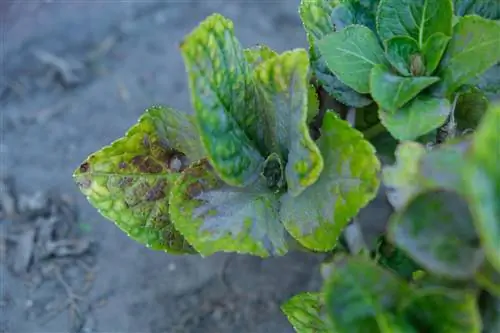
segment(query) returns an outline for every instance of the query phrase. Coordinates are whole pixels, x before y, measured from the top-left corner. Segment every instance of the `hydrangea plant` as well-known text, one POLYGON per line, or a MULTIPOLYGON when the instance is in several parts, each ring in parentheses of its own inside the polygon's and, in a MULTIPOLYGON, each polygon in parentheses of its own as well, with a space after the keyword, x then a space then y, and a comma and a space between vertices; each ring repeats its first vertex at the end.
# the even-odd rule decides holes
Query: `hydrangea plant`
POLYGON ((299 11, 310 47, 279 53, 264 45, 244 48, 235 36, 232 22, 218 13, 209 16, 185 38, 180 46, 188 78, 193 112, 180 112, 168 106, 151 106, 123 137, 89 156, 74 172, 74 179, 91 204, 133 239, 153 249, 169 253, 207 256, 219 252, 234 252, 264 257, 284 255, 291 250, 329 253, 328 260, 323 265, 324 289, 296 295, 281 307, 297 332, 500 332, 500 204, 500 104, 490 103, 500 95, 500 6, 496 0, 343 0, 302 0, 299 11), (374 247, 366 243, 363 233, 349 233, 349 228, 359 228, 358 214, 382 191, 394 209, 374 247))

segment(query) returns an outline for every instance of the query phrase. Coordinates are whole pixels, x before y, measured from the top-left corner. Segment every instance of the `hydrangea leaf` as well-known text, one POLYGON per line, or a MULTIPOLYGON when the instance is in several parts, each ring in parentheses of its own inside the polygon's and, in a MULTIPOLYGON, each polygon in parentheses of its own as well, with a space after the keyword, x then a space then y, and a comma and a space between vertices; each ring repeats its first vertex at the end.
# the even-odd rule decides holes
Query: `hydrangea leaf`
POLYGON ((420 95, 402 108, 394 112, 387 111, 383 109, 379 109, 379 115, 381 122, 394 137, 400 140, 413 140, 428 133, 444 124, 451 110, 450 102, 444 98, 438 98, 420 95))
POLYGON ((342 103, 354 107, 362 107, 368 105, 372 102, 369 95, 360 94, 340 81, 328 68, 323 57, 318 49, 317 42, 334 30, 334 26, 331 17, 335 7, 339 5, 336 0, 302 0, 299 9, 299 13, 306 32, 309 45, 309 50, 311 67, 316 79, 320 82, 323 89, 336 99, 342 103))
POLYGON ((481 120, 489 105, 488 99, 480 89, 470 86, 462 91, 460 90, 454 112, 457 128, 458 130, 463 132, 467 130, 476 129, 480 123, 481 120))
POLYGON ((500 7, 497 0, 453 0, 455 14, 459 16, 474 15, 478 15, 488 19, 496 20, 500 20, 500 7))
POLYGON ((481 75, 468 82, 470 84, 474 84, 484 93, 489 97, 497 96, 500 92, 500 62, 490 68, 485 72, 481 75))
POLYGON ((458 290, 442 287, 424 287, 416 290, 408 305, 405 309, 405 314, 412 318, 413 322, 418 323, 418 326, 428 332, 453 333, 459 332, 468 333, 481 333, 481 319, 479 309, 477 303, 477 292, 473 290, 458 290))
POLYGON ((335 6, 331 14, 331 21, 336 31, 339 31, 344 28, 350 25, 354 24, 358 24, 363 25, 369 28, 376 33, 375 12, 364 6, 360 2, 356 1, 346 1, 335 6))
POLYGON ((440 32, 448 36, 451 36, 453 11, 451 0, 381 0, 378 8, 377 17, 377 27, 380 38, 384 41, 397 36, 407 36, 416 40, 421 49, 429 37, 435 33, 440 32))
POLYGON ((196 114, 200 136, 208 158, 219 176, 227 183, 234 186, 244 186, 254 181, 264 160, 252 139, 258 143, 263 141, 263 137, 258 135, 260 124, 260 115, 255 108, 254 91, 250 68, 245 58, 243 49, 234 35, 233 26, 231 21, 218 14, 213 14, 206 19, 193 31, 187 36, 181 45, 181 51, 187 70, 193 106, 196 114))
POLYGON ((440 190, 433 190, 417 194, 401 211, 395 213, 391 219, 389 226, 389 235, 393 243, 412 257, 418 264, 437 275, 459 279, 467 279, 473 277, 483 261, 484 257, 472 220, 472 216, 464 199, 455 192, 440 190))
POLYGON ((244 49, 244 55, 246 60, 251 67, 254 68, 264 61, 273 58, 279 54, 267 46, 261 44, 250 48, 244 49))
POLYGON ((75 172, 73 176, 81 191, 89 201, 103 216, 112 221, 133 239, 153 249, 164 250, 170 253, 194 253, 193 249, 173 226, 169 216, 169 207, 167 199, 174 182, 188 163, 186 156, 178 150, 179 144, 196 152, 193 146, 188 146, 188 142, 181 143, 182 139, 187 139, 195 134, 189 133, 190 127, 185 127, 183 132, 174 127, 189 121, 182 119, 181 113, 169 108, 153 107, 146 111, 136 124, 120 139, 90 155, 75 172))
POLYGON ((387 63, 384 53, 375 33, 367 27, 360 25, 351 25, 341 30, 329 34, 318 42, 319 51, 324 58, 329 69, 345 84, 360 93, 370 93, 370 81, 369 83, 370 72, 375 65, 387 63))
MULTIPOLYGON (((401 75, 408 76, 412 75, 411 69, 411 65, 412 57, 419 54, 420 50, 418 45, 416 41, 412 38, 407 36, 396 36, 386 41, 386 55, 388 60, 391 64, 401 75)), ((372 84, 372 89, 374 88, 372 84)))
POLYGON ((379 186, 378 174, 380 167, 380 163, 375 154, 373 146, 363 138, 363 134, 351 127, 347 122, 337 118, 333 112, 327 112, 324 117, 320 138, 318 144, 324 160, 324 169, 317 181, 306 189, 296 198, 287 193, 281 198, 282 202, 280 212, 283 223, 288 232, 304 246, 312 250, 325 251, 330 250, 334 247, 341 232, 348 222, 363 207, 375 197, 379 186))
POLYGON ((474 136, 471 150, 466 159, 465 168, 465 180, 468 192, 469 199, 474 217, 474 221, 484 249, 492 265, 500 272, 500 170, 499 166, 500 148, 500 137, 498 133, 500 126, 500 104, 496 104, 488 110, 474 136))
POLYGON ((203 257, 218 252, 235 252, 266 257, 272 255, 281 255, 287 253, 286 233, 278 217, 279 203, 274 193, 270 192, 265 184, 255 183, 245 188, 232 187, 224 183, 217 175, 207 160, 199 160, 185 170, 172 189, 169 201, 171 209, 171 217, 177 229, 203 257))
POLYGON ((482 74, 491 67, 500 61, 500 23, 477 16, 473 15, 471 16, 461 17, 459 21, 453 28, 453 34, 442 60, 439 65, 438 74, 442 79, 436 89, 436 91, 446 96, 450 95, 462 85, 473 78, 482 74))
POLYGON ((304 292, 294 296, 282 305, 281 309, 297 332, 306 333, 329 333, 330 331, 326 323, 322 318, 322 314, 323 302, 321 293, 314 293, 304 292))
POLYGON ((337 265, 333 268, 325 285, 325 308, 331 320, 333 331, 337 333, 364 332, 378 332, 382 333, 403 332, 414 333, 418 332, 402 317, 397 315, 396 310, 401 300, 411 295, 411 290, 405 283, 390 272, 385 270, 372 261, 361 257, 352 257, 337 265))
POLYGON ((423 90, 439 80, 439 77, 402 77, 392 73, 385 65, 377 65, 373 67, 370 76, 370 83, 372 96, 379 106, 385 110, 392 112, 395 112, 406 104, 416 96, 423 90))
POLYGON ((450 40, 451 40, 451 37, 444 34, 445 33, 437 32, 429 37, 424 45, 422 49, 422 53, 424 57, 425 61, 425 75, 432 75, 436 70, 442 58, 450 40))
POLYGON ((266 110, 268 125, 265 129, 273 136, 267 141, 274 143, 269 149, 273 152, 278 153, 287 163, 285 171, 288 188, 288 192, 295 196, 299 194, 307 187, 316 181, 323 168, 323 161, 320 151, 310 136, 307 123, 308 101, 308 93, 309 85, 308 78, 309 64, 307 51, 298 49, 293 51, 288 51, 262 63, 256 68, 254 78, 259 90, 260 101, 259 105, 266 110))

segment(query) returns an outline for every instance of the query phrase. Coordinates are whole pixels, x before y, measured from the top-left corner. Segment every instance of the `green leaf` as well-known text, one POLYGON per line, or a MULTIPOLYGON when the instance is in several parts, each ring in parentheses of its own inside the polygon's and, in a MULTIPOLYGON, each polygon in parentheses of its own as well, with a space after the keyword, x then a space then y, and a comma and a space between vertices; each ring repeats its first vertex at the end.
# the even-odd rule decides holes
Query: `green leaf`
POLYGON ((439 77, 402 77, 394 74, 384 65, 377 65, 371 70, 370 80, 371 92, 372 96, 379 106, 381 108, 391 112, 400 112, 403 110, 398 110, 406 104, 416 96, 423 90, 439 80, 439 77))
POLYGON ((451 37, 444 34, 440 32, 437 32, 429 37, 425 43, 422 49, 422 53, 424 57, 425 61, 425 71, 426 75, 432 75, 437 68, 451 39, 451 37))
POLYGON ((206 18, 196 29, 187 36, 181 45, 181 52, 187 69, 192 101, 196 114, 201 140, 211 163, 219 176, 230 185, 239 186, 244 186, 254 181, 259 172, 263 159, 252 140, 259 142, 263 141, 262 137, 258 135, 260 125, 259 114, 253 106, 252 102, 254 91, 249 67, 245 60, 243 49, 234 35, 232 22, 217 13, 206 18))
POLYGON ((413 140, 442 126, 445 122, 451 110, 451 106, 448 100, 443 98, 437 98, 425 96, 418 96, 408 104, 396 112, 390 112, 379 108, 379 117, 381 122, 394 137, 400 140, 413 140))
POLYGON ((400 277, 408 281, 411 280, 415 272, 421 268, 407 255, 402 251, 391 244, 383 236, 378 242, 376 250, 377 263, 383 267, 391 270, 395 273, 400 277))
POLYGON ((465 201, 454 192, 439 190, 435 190, 421 193, 414 197, 403 210, 394 214, 389 225, 389 234, 392 241, 395 245, 407 253, 420 265, 435 274, 450 278, 463 279, 473 277, 483 261, 484 257, 474 228, 471 214, 465 201))
POLYGON ((500 61, 481 75, 475 79, 471 80, 470 84, 474 84, 486 94, 489 96, 497 96, 500 92, 500 61))
POLYGON ((285 172, 288 188, 288 192, 295 196, 299 194, 307 187, 317 180, 323 168, 323 160, 320 152, 310 135, 307 123, 308 95, 309 84, 308 79, 309 62, 307 52, 299 49, 293 51, 289 51, 264 62, 257 67, 254 74, 254 79, 259 89, 259 106, 266 110, 267 125, 264 129, 270 137, 267 141, 271 143, 269 150, 278 154, 282 159, 287 161, 285 172))
POLYGON ((369 75, 372 68, 376 65, 386 63, 384 52, 378 41, 377 37, 373 31, 366 27, 361 25, 351 25, 338 32, 331 33, 318 42, 320 52, 324 58, 328 67, 342 82, 360 93, 370 93, 369 80, 369 75))
POLYGON ((478 284, 490 293, 500 298, 500 272, 495 270, 495 269, 487 260, 476 274, 475 278, 478 284))
POLYGON ((461 17, 458 23, 454 26, 452 38, 443 57, 438 69, 438 75, 443 79, 438 86, 437 92, 448 96, 469 80, 481 74, 500 61, 500 23, 476 16, 461 17))
POLYGON ((483 292, 479 301, 482 309, 482 317, 483 329, 482 333, 496 333, 500 331, 500 297, 496 297, 483 292))
POLYGON ((363 25, 369 28, 373 31, 376 32, 375 16, 374 12, 357 1, 345 1, 345 2, 338 4, 333 10, 331 14, 331 21, 336 31, 339 31, 344 28, 350 25, 355 24, 363 25))
POLYGON ((285 231, 278 217, 278 201, 274 193, 268 190, 265 183, 256 183, 249 187, 243 189, 229 186, 219 179, 207 160, 202 160, 191 165, 176 182, 172 190, 169 201, 171 209, 171 217, 176 227, 201 255, 207 256, 217 252, 235 252, 266 257, 272 255, 281 255, 287 253, 287 245, 285 239, 285 231))
POLYGON ((251 67, 254 68, 264 61, 268 60, 278 55, 274 50, 265 45, 260 44, 250 48, 244 49, 244 56, 246 60, 251 67))
POLYGON ((384 42, 392 38, 398 36, 407 36, 416 40, 421 49, 430 36, 438 32, 450 36, 452 28, 452 5, 451 0, 381 0, 377 14, 377 26, 379 35, 384 42))
POLYGON ((500 20, 500 5, 498 4, 498 0, 453 0, 454 4, 455 14, 459 16, 471 15, 473 14, 481 16, 488 19, 496 20, 500 20))
POLYGON ((478 129, 474 136, 470 155, 467 156, 465 166, 465 180, 469 196, 469 200, 474 217, 474 221, 484 249, 492 265, 500 272, 500 169, 498 165, 500 153, 500 137, 498 133, 500 126, 500 104, 496 104, 488 110, 484 116, 478 129))
POLYGON ((350 220, 363 207, 375 197, 379 185, 378 174, 380 166, 373 147, 365 140, 360 132, 350 127, 348 123, 336 117, 333 112, 327 112, 324 117, 320 138, 318 144, 324 160, 324 169, 317 181, 296 197, 286 194, 282 197, 280 213, 282 221, 288 232, 304 246, 310 249, 321 251, 331 250, 335 245, 342 230, 350 220))
POLYGON ((329 333, 330 331, 321 317, 323 305, 322 295, 319 293, 313 293, 305 292, 294 296, 281 306, 281 309, 297 332, 304 333, 329 333))
POLYGON ((307 118, 307 122, 308 124, 312 122, 319 112, 320 104, 318 96, 316 89, 314 85, 309 85, 308 92, 308 105, 307 118))
MULTIPOLYGON (((408 76, 412 76, 411 65, 412 57, 419 54, 420 50, 418 45, 416 41, 412 38, 407 36, 396 36, 387 40, 386 45, 386 56, 388 60, 391 64, 401 75, 408 76)), ((372 87, 373 90, 373 84, 372 87)))
POLYGON ((299 13, 305 29, 310 48, 309 49, 311 67, 316 78, 320 82, 323 89, 336 99, 342 103, 354 107, 364 107, 372 102, 369 96, 360 94, 341 82, 327 67, 324 58, 320 53, 316 43, 335 29, 331 20, 331 16, 334 9, 336 1, 332 0, 302 0, 299 9, 299 13))
POLYGON ((489 103, 487 97, 482 92, 482 91, 475 87, 468 87, 459 93, 454 113, 457 127, 458 130, 463 131, 472 129, 476 129, 488 107, 489 103))
POLYGON ((90 155, 73 174, 74 180, 92 205, 106 218, 111 220, 134 240, 156 250, 164 250, 170 253, 195 253, 191 247, 174 227, 170 220, 167 198, 174 182, 188 163, 186 156, 176 148, 179 143, 185 147, 191 147, 188 142, 180 142, 181 138, 191 138, 189 126, 184 128, 185 132, 173 127, 183 124, 181 113, 170 108, 154 107, 146 111, 124 137, 90 155))
POLYGON ((383 269, 372 261, 358 257, 347 258, 344 263, 337 263, 335 268, 331 272, 325 287, 325 300, 326 310, 330 317, 333 328, 332 332, 340 333, 363 332, 378 332, 383 333, 402 332, 417 333, 402 317, 398 317, 395 312, 401 300, 411 295, 410 289, 404 282, 388 271, 383 269))
POLYGON ((428 332, 451 333, 461 332, 466 333, 481 333, 481 320, 479 310, 477 304, 477 292, 470 290, 457 290, 441 287, 425 287, 416 290, 409 304, 405 310, 406 313, 419 328, 421 328, 421 332, 428 332))

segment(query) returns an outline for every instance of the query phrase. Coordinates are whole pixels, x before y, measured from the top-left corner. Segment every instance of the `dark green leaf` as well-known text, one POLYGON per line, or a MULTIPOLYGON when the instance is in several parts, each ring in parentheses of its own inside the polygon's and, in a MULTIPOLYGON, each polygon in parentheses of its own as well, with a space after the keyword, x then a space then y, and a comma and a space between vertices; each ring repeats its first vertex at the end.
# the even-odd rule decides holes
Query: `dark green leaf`
POLYGON ((297 198, 285 193, 283 197, 280 212, 283 223, 288 232, 304 246, 310 249, 323 251, 330 250, 334 247, 341 232, 351 218, 355 216, 359 210, 375 197, 379 183, 377 175, 380 165, 373 148, 363 137, 361 133, 354 129, 346 122, 336 117, 333 112, 327 112, 324 117, 322 131, 322 135, 317 142, 324 159, 324 169, 316 183, 308 187, 297 198))
POLYGON ((332 332, 341 333, 353 333, 374 332, 387 333, 400 332, 417 333, 403 318, 396 315, 396 310, 401 300, 412 295, 409 287, 390 272, 383 269, 374 262, 364 258, 354 257, 347 259, 343 262, 337 262, 335 266, 331 271, 325 286, 325 298, 326 310, 332 322, 332 332))
POLYGON ((454 6, 455 14, 459 16, 471 15, 473 14, 481 16, 489 19, 498 20, 500 19, 500 6, 497 0, 454 0, 454 6))
POLYGON ((383 237, 379 241, 377 245, 376 251, 377 263, 391 270, 395 273, 402 278, 406 280, 411 280, 415 271, 419 270, 420 268, 411 258, 402 251, 391 244, 383 237))
POLYGON ((406 36, 397 36, 390 39, 386 41, 386 54, 387 58, 391 64, 401 75, 408 76, 412 76, 411 65, 412 57, 418 54, 420 51, 419 47, 417 43, 413 38, 406 36))
POLYGON ((369 80, 369 75, 372 68, 376 65, 386 63, 384 53, 374 32, 362 25, 351 25, 338 32, 334 32, 328 35, 318 42, 318 46, 321 53, 324 58, 329 69, 344 83, 360 93, 370 93, 369 80))
POLYGON ((395 245, 409 254, 418 264, 436 274, 447 277, 459 279, 465 279, 473 277, 483 261, 484 257, 474 228, 471 214, 465 201, 459 196, 453 192, 439 190, 424 192, 414 197, 402 211, 395 213, 390 222, 389 231, 390 238, 395 245))
POLYGON ((222 182, 205 159, 195 163, 185 170, 175 184, 171 192, 169 202, 171 209, 171 217, 176 227, 201 255, 207 256, 217 252, 235 252, 256 255, 263 257, 271 255, 281 255, 287 252, 287 245, 285 239, 285 230, 279 220, 278 212, 279 204, 275 194, 268 190, 265 181, 260 182, 244 189, 231 187, 222 182))
POLYGON ((484 250, 492 265, 500 272, 500 170, 499 166, 500 148, 500 137, 499 133, 500 125, 500 104, 496 104, 487 111, 473 139, 472 149, 469 156, 467 156, 465 167, 466 169, 465 178, 472 210, 476 227, 481 239, 484 250))
POLYGON ((406 315, 410 317, 415 326, 419 327, 421 332, 458 333, 481 333, 481 320, 479 310, 477 304, 477 291, 457 290, 441 287, 424 287, 415 291, 415 296, 410 300, 410 304, 405 309, 406 315))
POLYGON ((468 88, 460 92, 455 108, 455 112, 454 112, 457 128, 458 130, 462 131, 474 129, 478 126, 484 114, 488 108, 488 99, 478 88, 472 87, 466 87, 468 88))
POLYGON ((333 24, 336 31, 338 31, 350 25, 355 24, 363 25, 369 28, 376 33, 375 18, 375 13, 364 6, 360 2, 356 1, 347 1, 339 4, 333 9, 331 16, 331 21, 333 24))
POLYGON ((379 115, 381 122, 396 139, 403 140, 413 140, 443 125, 452 109, 448 100, 443 98, 436 98, 424 96, 418 96, 408 104, 395 112, 386 111, 379 108, 379 115))
POLYGON ((416 40, 421 49, 429 37, 438 31, 450 37, 452 26, 452 5, 451 0, 381 0, 378 8, 377 19, 377 26, 380 38, 385 41, 397 36, 407 36, 416 40))
POLYGON ((489 96, 498 96, 500 93, 500 61, 481 75, 468 82, 470 84, 474 84, 486 94, 489 96))
POLYGON ((461 86, 474 77, 482 74, 491 67, 500 61, 500 22, 491 21, 477 16, 468 16, 460 18, 459 22, 454 26, 452 38, 440 64, 438 70, 438 74, 442 79, 436 91, 447 96, 451 94, 461 86))
POLYGON ((302 0, 300 5, 299 12, 302 21, 307 34, 307 38, 310 46, 309 50, 311 67, 316 78, 321 84, 323 89, 336 99, 342 103, 354 107, 360 107, 368 105, 372 102, 369 96, 363 95, 358 93, 340 81, 328 68, 317 47, 317 42, 334 30, 333 24, 331 21, 331 15, 335 7, 335 0, 302 0))
POLYGON ((430 36, 427 40, 422 49, 422 53, 424 57, 425 61, 425 71, 426 75, 432 75, 437 68, 441 60, 449 42, 452 38, 440 32, 438 32, 430 36))
POLYGON ((219 176, 230 185, 239 186, 244 186, 254 181, 259 172, 263 159, 252 140, 259 142, 263 141, 262 137, 258 135, 260 125, 259 114, 253 106, 252 101, 256 97, 249 95, 255 93, 252 87, 252 80, 249 66, 245 60, 243 49, 234 35, 232 22, 218 14, 214 14, 207 18, 192 32, 186 37, 181 46, 181 50, 188 74, 192 101, 196 113, 200 135, 209 159, 219 176))
POLYGON ((403 110, 398 110, 419 94, 423 90, 439 80, 439 77, 402 77, 392 73, 385 65, 378 65, 372 68, 370 76, 371 95, 379 106, 381 108, 390 112, 403 112, 403 110))
POLYGON ((319 293, 301 293, 294 296, 281 306, 281 309, 297 332, 306 333, 329 333, 330 331, 327 325, 321 317, 323 305, 322 295, 319 293))
POLYGON ((496 333, 500 332, 500 297, 491 295, 487 293, 483 293, 479 301, 482 310, 481 317, 483 325, 482 333, 496 333))
POLYGON ((259 94, 259 106, 266 110, 266 126, 262 129, 269 145, 267 150, 278 154, 282 159, 287 161, 285 172, 289 193, 296 196, 317 180, 323 168, 323 160, 320 152, 310 135, 307 123, 308 91, 309 86, 308 77, 309 64, 307 52, 301 49, 287 52, 261 63, 254 72, 254 81, 257 85, 259 94))
POLYGON ((500 298, 500 272, 495 270, 495 269, 487 260, 476 274, 476 279, 477 283, 490 293, 500 298))
POLYGON ((169 216, 170 209, 167 199, 174 182, 189 162, 186 156, 178 148, 188 148, 194 156, 198 154, 195 141, 182 141, 197 137, 195 130, 185 115, 170 108, 154 107, 147 110, 135 125, 120 139, 90 155, 72 175, 80 189, 94 207, 106 218, 114 221, 116 225, 133 239, 154 249, 174 253, 195 253, 191 247, 174 227, 169 216))

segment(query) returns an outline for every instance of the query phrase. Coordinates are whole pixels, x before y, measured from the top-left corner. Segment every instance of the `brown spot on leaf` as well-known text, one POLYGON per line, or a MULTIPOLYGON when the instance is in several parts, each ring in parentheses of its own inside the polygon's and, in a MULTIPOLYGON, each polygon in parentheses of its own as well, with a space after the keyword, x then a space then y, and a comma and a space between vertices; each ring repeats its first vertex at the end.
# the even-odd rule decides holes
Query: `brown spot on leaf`
POLYGON ((91 184, 92 183, 90 179, 86 178, 82 179, 81 179, 77 181, 76 182, 77 186, 82 189, 86 189, 90 188, 91 184))
POLYGON ((186 193, 189 198, 194 198, 196 197, 204 191, 204 186, 198 181, 191 183, 187 188, 187 193, 186 193))
POLYGON ((128 165, 124 162, 120 162, 118 166, 120 169, 125 169, 127 166, 128 165))
POLYGON ((85 162, 80 165, 79 170, 82 173, 84 173, 88 171, 90 167, 89 163, 87 162, 85 162))
POLYGON ((147 191, 145 197, 147 201, 155 201, 161 199, 165 197, 164 186, 165 188, 165 181, 161 180, 157 184, 147 191))
POLYGON ((147 156, 140 155, 133 158, 132 158, 131 162, 134 166, 138 168, 140 172, 145 173, 158 173, 162 171, 164 169, 158 163, 151 158, 147 156))
POLYGON ((151 144, 150 139, 149 141, 149 136, 146 134, 144 134, 143 140, 143 144, 146 148, 150 148, 151 144))

